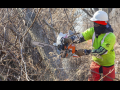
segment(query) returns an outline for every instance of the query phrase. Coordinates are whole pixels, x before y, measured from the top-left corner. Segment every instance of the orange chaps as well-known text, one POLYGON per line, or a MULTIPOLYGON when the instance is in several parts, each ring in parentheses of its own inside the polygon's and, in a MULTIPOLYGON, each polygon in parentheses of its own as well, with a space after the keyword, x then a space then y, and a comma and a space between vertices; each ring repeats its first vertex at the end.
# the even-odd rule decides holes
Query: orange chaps
POLYGON ((100 79, 100 73, 101 71, 100 71, 100 67, 102 69, 103 77, 104 77, 103 79, 103 81, 113 81, 113 79, 115 78, 115 68, 114 68, 114 65, 109 67, 100 66, 101 66, 94 62, 92 62, 90 66, 91 75, 88 77, 88 81, 98 81, 100 79), (104 76, 105 76, 105 77, 104 76))

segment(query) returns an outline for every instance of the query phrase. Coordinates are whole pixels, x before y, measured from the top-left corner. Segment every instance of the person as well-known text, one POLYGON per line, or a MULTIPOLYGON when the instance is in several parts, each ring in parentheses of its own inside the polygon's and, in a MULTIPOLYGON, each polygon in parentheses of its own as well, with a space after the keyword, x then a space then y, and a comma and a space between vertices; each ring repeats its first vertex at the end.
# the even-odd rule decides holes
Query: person
POLYGON ((114 65, 115 55, 114 46, 116 41, 116 37, 113 32, 113 29, 112 29, 110 24, 108 22, 108 17, 107 13, 101 10, 98 10, 93 16, 90 20, 94 23, 94 27, 92 27, 83 32, 81 33, 83 34, 78 34, 78 36, 74 36, 70 38, 64 38, 64 42, 65 44, 67 43, 69 44, 73 42, 74 43, 79 43, 92 39, 92 43, 93 49, 91 50, 82 49, 76 50, 75 54, 77 54, 79 56, 87 55, 91 54, 92 56, 92 62, 90 66, 90 68, 91 76, 88 77, 88 81, 97 81, 99 80, 101 76, 100 73, 103 73, 103 76, 105 76, 103 79, 103 81, 113 81, 115 77, 115 70, 114 65))

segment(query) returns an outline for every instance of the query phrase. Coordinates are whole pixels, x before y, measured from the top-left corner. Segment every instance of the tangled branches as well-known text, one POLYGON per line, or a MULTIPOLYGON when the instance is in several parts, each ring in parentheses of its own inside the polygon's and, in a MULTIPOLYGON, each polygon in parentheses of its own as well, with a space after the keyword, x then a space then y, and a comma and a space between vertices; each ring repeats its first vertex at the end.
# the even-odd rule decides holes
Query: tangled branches
MULTIPOLYGON (((63 21, 68 22, 63 19, 68 18, 69 18, 69 22, 70 20, 70 17, 66 16, 67 12, 68 14, 69 12, 67 8, 65 13, 64 10, 65 9, 47 9, 29 8, 31 9, 23 8, 5 8, 0 10, 1 15, 0 18, 1 19, 0 24, 0 46, 2 53, 1 52, 0 72, 1 80, 8 80, 10 81, 14 80, 18 81, 22 80, 21 81, 27 80, 25 81, 44 80, 60 80, 60 76, 56 76, 56 69, 53 69, 58 67, 57 64, 58 63, 60 66, 60 59, 55 59, 55 55, 49 55, 50 52, 53 51, 50 47, 42 47, 44 48, 33 46, 35 45, 31 45, 31 40, 36 41, 43 42, 48 44, 52 44, 54 40, 55 42, 56 40, 56 34, 54 30, 53 32, 52 28, 49 29, 47 25, 46 27, 44 20, 47 24, 51 22, 51 27, 55 26, 54 27, 54 28, 59 31, 56 32, 60 32, 60 29, 62 25, 63 29, 62 31, 69 30, 68 28, 70 22, 68 24, 64 23, 65 22, 63 21), (62 16, 54 17, 60 13, 60 12, 63 13, 62 16), (53 62, 56 60, 58 60, 59 61, 55 63, 53 62), (64 20, 62 21, 56 21, 58 20, 64 20), (54 24, 58 24, 60 25, 56 25, 54 24), (57 19, 60 18, 62 19, 57 19), (54 20, 55 22, 52 21, 54 20), (57 29, 56 28, 56 26, 57 26, 57 29), (4 51, 5 53, 2 52, 4 51)), ((73 15, 74 11, 75 13, 74 9, 71 9, 71 17, 75 17, 73 15)), ((73 19, 73 22, 72 19, 71 20, 72 24, 75 19, 73 19)), ((62 70, 61 73, 62 74, 63 74, 62 70)))
MULTIPOLYGON (((0 11, 0 80, 9 81, 51 81, 66 80, 64 81, 70 80, 68 81, 77 80, 84 80, 86 81, 90 73, 89 72, 89 67, 91 60, 90 61, 90 56, 84 56, 80 58, 60 59, 60 58, 55 48, 52 48, 53 43, 56 41, 56 37, 59 32, 66 33, 70 30, 75 31, 74 27, 78 25, 75 21, 76 19, 77 18, 81 16, 83 12, 80 12, 76 14, 76 9, 74 8, 68 8, 70 9, 64 8, 1 8, 0 11), (31 44, 31 41, 37 41, 41 43, 45 43, 45 44, 42 48, 42 46, 39 47, 31 44)), ((86 44, 86 42, 82 44, 75 47, 88 48, 90 48, 90 45, 86 44), (85 46, 87 47, 82 47, 85 46)), ((85 19, 87 17, 84 17, 83 23, 86 22, 85 19)), ((84 24, 84 28, 88 27, 87 23, 86 26, 84 24)))

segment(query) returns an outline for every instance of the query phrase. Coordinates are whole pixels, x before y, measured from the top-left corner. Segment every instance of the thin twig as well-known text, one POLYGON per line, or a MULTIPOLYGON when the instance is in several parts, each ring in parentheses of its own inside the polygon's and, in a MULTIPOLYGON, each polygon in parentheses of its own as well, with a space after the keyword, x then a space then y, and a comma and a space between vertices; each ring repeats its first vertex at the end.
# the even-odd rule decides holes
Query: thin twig
POLYGON ((102 78, 97 81, 100 81, 104 78, 109 74, 112 73, 113 69, 114 71, 114 68, 110 71, 108 72, 110 73, 108 73, 102 77, 100 77, 102 78))
POLYGON ((43 18, 43 22, 50 28, 56 32, 59 33, 59 31, 55 29, 44 19, 43 18))
POLYGON ((0 25, 4 24, 3 25, 14 19, 19 15, 24 12, 27 8, 25 9, 21 12, 17 14, 17 15, 12 17, 11 19, 6 21, 7 22, 1 23, 0 24, 0 25))
POLYGON ((24 38, 21 40, 23 40, 22 44, 19 39, 20 46, 21 56, 21 75, 22 77, 22 72, 23 70, 22 65, 22 61, 24 63, 25 71, 27 82, 28 81, 30 80, 28 79, 27 75, 28 77, 26 69, 26 64, 24 60, 23 59, 23 52, 22 47, 23 49, 24 38))

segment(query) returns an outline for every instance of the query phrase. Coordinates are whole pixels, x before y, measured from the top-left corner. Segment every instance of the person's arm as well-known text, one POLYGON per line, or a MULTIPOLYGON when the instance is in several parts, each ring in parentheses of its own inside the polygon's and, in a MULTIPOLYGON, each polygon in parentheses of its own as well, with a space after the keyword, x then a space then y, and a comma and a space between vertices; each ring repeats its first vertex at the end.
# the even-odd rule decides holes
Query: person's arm
POLYGON ((105 49, 105 48, 101 46, 97 49, 93 49, 91 52, 93 55, 96 54, 102 55, 107 53, 109 51, 105 49))
POLYGON ((92 39, 92 36, 94 32, 94 28, 92 27, 88 29, 80 34, 75 35, 69 38, 64 38, 64 40, 63 40, 65 44, 68 43, 69 44, 73 42, 74 43, 79 43, 92 39))
POLYGON ((73 43, 80 43, 86 41, 84 38, 85 37, 81 34, 78 34, 78 35, 70 37, 73 43))
POLYGON ((105 39, 104 40, 104 41, 101 46, 97 49, 89 50, 83 49, 85 50, 81 49, 76 51, 76 53, 78 56, 89 55, 89 54, 96 55, 96 54, 101 56, 102 55, 107 54, 108 51, 113 50, 114 45, 116 41, 116 38, 114 34, 112 33, 108 35, 107 35, 105 39))
POLYGON ((108 51, 104 48, 101 46, 97 49, 90 50, 84 49, 82 49, 76 50, 75 54, 79 55, 77 56, 89 55, 89 54, 96 55, 97 54, 101 56, 102 55, 107 53, 108 51))

